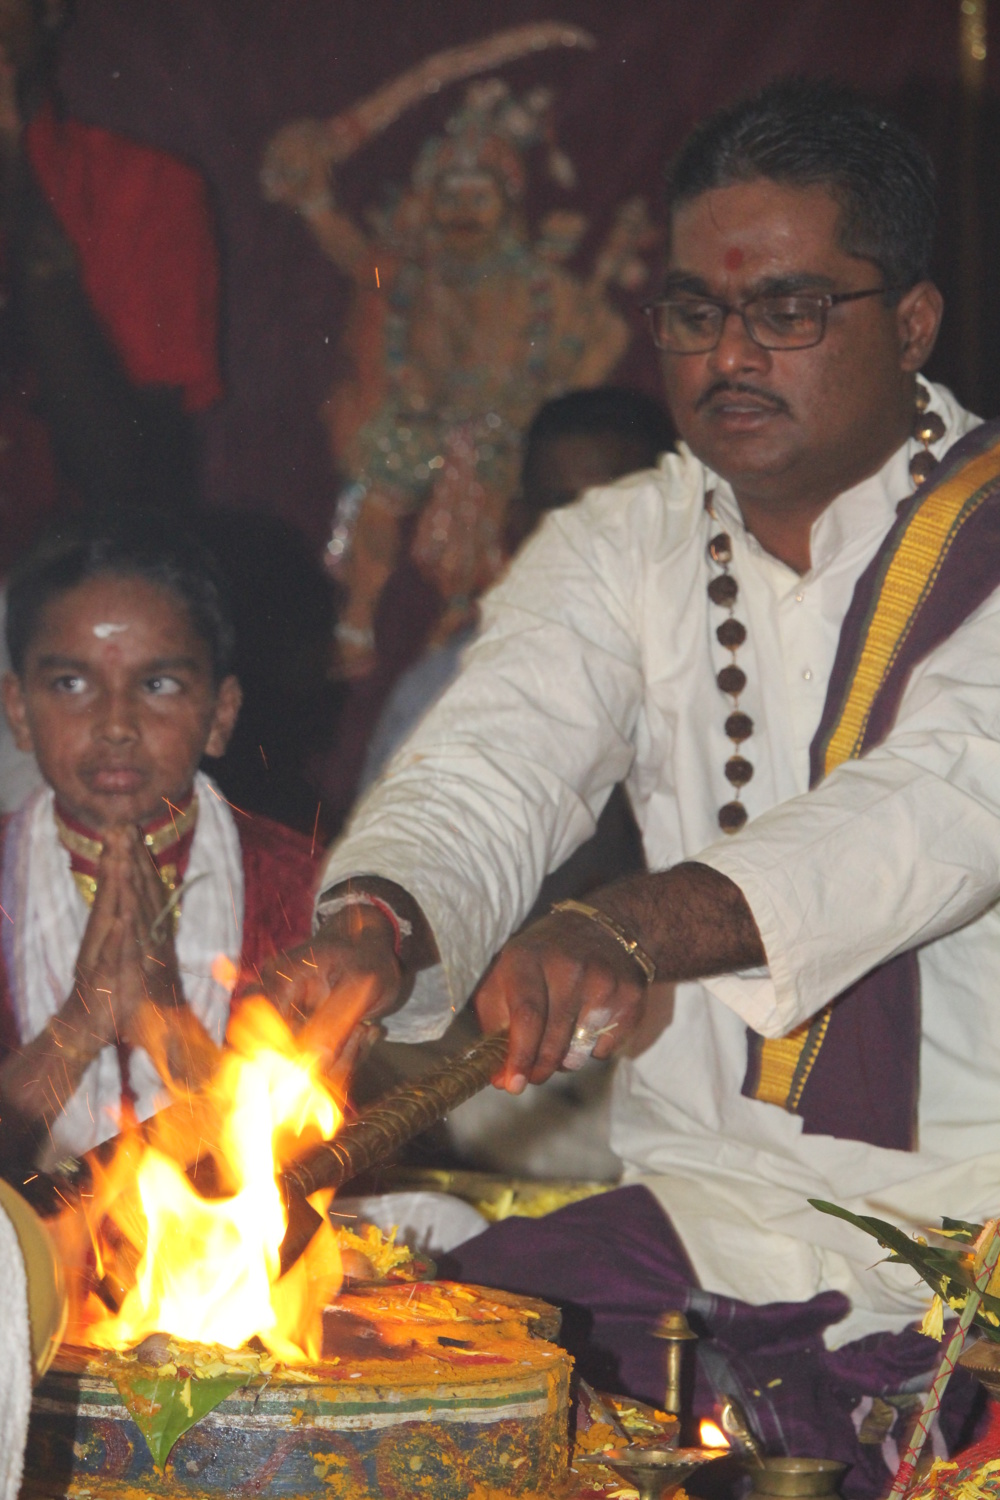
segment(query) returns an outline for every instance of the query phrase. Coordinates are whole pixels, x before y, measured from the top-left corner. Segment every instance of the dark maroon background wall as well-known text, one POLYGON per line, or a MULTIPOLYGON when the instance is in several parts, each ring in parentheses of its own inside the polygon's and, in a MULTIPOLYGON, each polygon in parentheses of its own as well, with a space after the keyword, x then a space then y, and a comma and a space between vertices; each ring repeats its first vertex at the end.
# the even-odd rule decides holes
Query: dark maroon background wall
MULTIPOLYGON (((962 244, 958 198, 963 171, 958 80, 958 0, 452 0, 79 0, 78 18, 67 42, 62 79, 68 106, 79 115, 180 153, 199 165, 214 192, 224 269, 226 318, 223 346, 227 397, 205 422, 209 496, 215 503, 276 512, 322 540, 336 479, 315 412, 337 369, 337 342, 347 290, 294 215, 260 200, 257 176, 262 147, 276 127, 299 114, 332 115, 437 49, 531 19, 564 18, 590 29, 599 44, 593 52, 552 53, 518 62, 503 71, 517 89, 543 80, 558 89, 559 138, 579 168, 579 190, 563 197, 549 184, 537 188, 533 209, 579 204, 591 217, 594 236, 605 228, 614 204, 639 191, 655 198, 662 165, 690 125, 719 104, 785 70, 834 74, 894 104, 928 143, 941 169, 946 209, 939 274, 953 309, 963 296, 981 348, 960 347, 954 314, 932 370, 989 415, 1000 408, 1000 372, 994 367, 1000 239, 992 190, 979 203, 981 245, 962 244), (984 284, 961 283, 958 268, 978 265, 984 284)), ((375 199, 384 180, 406 178, 417 144, 455 108, 461 85, 423 104, 347 164, 338 183, 342 201, 356 211, 375 199)), ((980 124, 980 172, 983 183, 996 182, 997 149, 988 94, 980 124)), ((640 338, 620 374, 655 391, 656 365, 640 338)))

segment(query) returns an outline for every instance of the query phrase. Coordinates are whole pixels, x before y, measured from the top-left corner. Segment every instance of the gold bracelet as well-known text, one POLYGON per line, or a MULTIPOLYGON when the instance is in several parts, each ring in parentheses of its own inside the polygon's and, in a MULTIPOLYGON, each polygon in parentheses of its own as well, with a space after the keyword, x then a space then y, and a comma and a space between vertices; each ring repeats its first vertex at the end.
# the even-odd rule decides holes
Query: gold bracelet
POLYGON ((637 964, 643 975, 647 985, 652 983, 656 976, 656 965, 635 939, 630 937, 625 929, 606 913, 592 906, 573 900, 563 900, 553 905, 550 909, 552 913, 571 912, 581 915, 598 924, 614 938, 637 964))

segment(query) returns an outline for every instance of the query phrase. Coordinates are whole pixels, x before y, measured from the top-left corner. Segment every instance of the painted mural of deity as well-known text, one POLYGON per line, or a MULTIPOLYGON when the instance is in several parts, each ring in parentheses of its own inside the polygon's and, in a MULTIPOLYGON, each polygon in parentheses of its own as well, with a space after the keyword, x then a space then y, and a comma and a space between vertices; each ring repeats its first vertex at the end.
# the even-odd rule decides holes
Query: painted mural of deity
MULTIPOLYGON (((380 595, 399 558, 403 534, 409 534, 412 559, 445 600, 437 637, 441 640, 469 619, 474 600, 504 566, 504 512, 517 483, 521 434, 541 402, 567 389, 603 383, 630 340, 628 326, 608 295, 614 284, 635 287, 647 274, 639 254, 652 237, 642 201, 623 204, 587 278, 565 269, 587 224, 581 216, 564 211, 548 214, 532 238, 522 209, 532 148, 546 147, 549 170, 564 187, 572 185, 572 166, 552 140, 551 94, 540 89, 518 99, 498 76, 471 83, 460 108, 418 152, 409 186, 389 209, 367 215, 367 233, 337 207, 329 172, 370 128, 362 107, 327 124, 303 121, 284 127, 268 148, 263 174, 265 193, 303 214, 324 251, 354 287, 345 339, 351 372, 333 388, 323 410, 335 459, 350 479, 338 499, 328 555, 346 590, 337 639, 342 674, 360 677, 375 665, 373 620, 380 595)), ((424 91, 460 52, 464 74, 494 65, 500 47, 518 37, 525 51, 544 45, 589 42, 577 29, 542 23, 431 59, 418 70, 424 91)), ((413 89, 413 74, 383 90, 379 129, 413 89)))

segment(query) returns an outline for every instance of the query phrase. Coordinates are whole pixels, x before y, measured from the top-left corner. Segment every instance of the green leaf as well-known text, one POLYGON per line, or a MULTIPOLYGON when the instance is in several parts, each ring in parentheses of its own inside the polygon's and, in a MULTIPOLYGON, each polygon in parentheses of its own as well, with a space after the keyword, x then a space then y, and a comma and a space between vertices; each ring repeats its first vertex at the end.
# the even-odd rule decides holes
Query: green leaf
POLYGON ((943 1217, 942 1222, 942 1232, 955 1236, 964 1235, 966 1243, 974 1243, 979 1237, 984 1227, 982 1224, 975 1224, 962 1220, 943 1217))
MULTIPOLYGON (((956 1248, 920 1244, 898 1228, 877 1218, 855 1214, 839 1206, 821 1200, 809 1199, 810 1204, 821 1211, 843 1219, 875 1238, 892 1253, 889 1260, 909 1264, 933 1290, 947 1301, 949 1296, 957 1300, 974 1289, 974 1280, 961 1257, 968 1257, 968 1245, 956 1240, 956 1248)), ((1000 1298, 984 1295, 973 1321, 991 1341, 1000 1342, 1000 1328, 989 1321, 988 1312, 1000 1317, 1000 1298)), ((972 1232, 977 1236, 980 1227, 954 1220, 944 1220, 945 1227, 972 1232)))
POLYGON ((115 1380, 118 1391, 141 1431, 157 1468, 162 1472, 173 1446, 184 1433, 234 1391, 248 1383, 246 1375, 205 1378, 157 1377, 147 1378, 122 1372, 115 1380))

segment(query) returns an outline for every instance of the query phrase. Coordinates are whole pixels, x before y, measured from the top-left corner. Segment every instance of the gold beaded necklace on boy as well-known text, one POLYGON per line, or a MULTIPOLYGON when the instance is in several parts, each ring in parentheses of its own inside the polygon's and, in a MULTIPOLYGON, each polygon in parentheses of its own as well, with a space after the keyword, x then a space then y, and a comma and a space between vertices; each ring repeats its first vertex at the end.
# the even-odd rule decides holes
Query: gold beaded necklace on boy
MULTIPOLYGON (((732 662, 718 672, 716 679, 719 689, 731 699, 731 709, 725 721, 725 732, 732 744, 732 752, 724 764, 725 777, 734 790, 733 798, 721 807, 718 814, 719 827, 727 834, 736 834, 745 824, 749 814, 741 800, 742 790, 754 776, 754 766, 742 753, 742 746, 754 733, 753 719, 738 706, 747 683, 746 674, 736 663, 737 652, 747 639, 746 627, 733 616, 739 590, 737 581, 730 572, 732 541, 728 533, 719 530, 708 542, 708 557, 721 570, 711 578, 706 589, 711 602, 727 611, 727 616, 716 629, 716 639, 732 656, 732 662)), ((943 437, 946 425, 938 414, 928 411, 930 393, 924 385, 918 383, 915 401, 916 408, 912 436, 923 444, 923 449, 910 459, 909 472, 916 487, 925 481, 938 461, 929 446, 943 437)), ((705 498, 705 508, 714 523, 713 492, 709 491, 705 498)))

